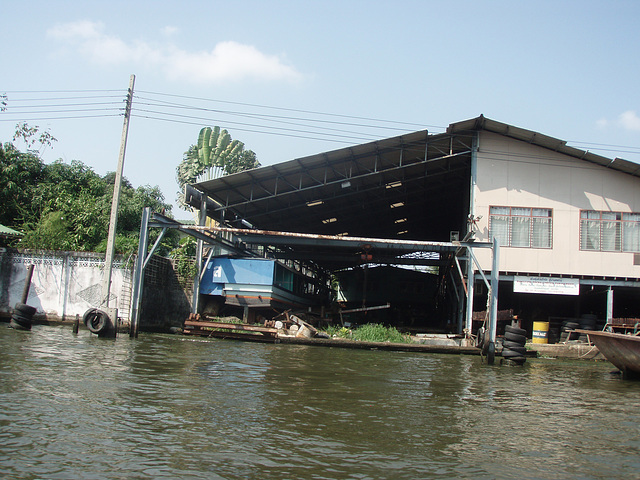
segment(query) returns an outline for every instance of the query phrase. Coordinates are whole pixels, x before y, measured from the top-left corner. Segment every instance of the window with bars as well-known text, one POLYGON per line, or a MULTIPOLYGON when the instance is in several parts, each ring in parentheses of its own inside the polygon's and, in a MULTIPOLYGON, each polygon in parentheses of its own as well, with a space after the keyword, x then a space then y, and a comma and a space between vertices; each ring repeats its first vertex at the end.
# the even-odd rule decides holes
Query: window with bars
POLYGON ((490 238, 497 238, 501 246, 552 249, 552 210, 540 208, 491 206, 490 211, 490 238))
POLYGON ((596 211, 581 211, 580 234, 580 250, 605 251, 640 252, 640 213, 631 213, 596 211))

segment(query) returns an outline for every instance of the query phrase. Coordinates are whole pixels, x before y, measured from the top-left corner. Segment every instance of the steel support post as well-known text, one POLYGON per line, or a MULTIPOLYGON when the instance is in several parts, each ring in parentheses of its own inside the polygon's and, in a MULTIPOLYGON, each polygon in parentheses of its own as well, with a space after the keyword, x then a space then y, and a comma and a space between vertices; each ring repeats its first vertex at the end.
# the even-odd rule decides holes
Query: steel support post
MULTIPOLYGON (((192 303, 192 313, 198 313, 199 309, 200 283, 203 267, 202 260, 204 244, 203 240, 199 239, 197 241, 196 257, 197 267, 197 274, 194 280, 193 296, 192 303)), ((201 227, 205 226, 207 217, 206 202, 207 196, 203 195, 202 197, 199 215, 199 221, 198 225, 201 227)))
POLYGON ((611 323, 611 319, 613 318, 614 293, 612 286, 609 286, 607 290, 607 294, 606 317, 606 323, 611 323))
POLYGON ((495 348, 497 324, 498 298, 499 270, 499 257, 500 249, 498 240, 494 237, 493 240, 493 258, 491 276, 491 288, 489 336, 489 342, 487 356, 488 364, 493 365, 495 357, 495 348))
MULTIPOLYGON (((477 182, 477 161, 478 139, 478 131, 473 135, 470 159, 471 164, 470 168, 469 203, 469 232, 473 232, 473 221, 475 218, 475 193, 477 182)), ((474 264, 470 248, 467 248, 467 294, 465 327, 470 335, 472 332, 473 300, 474 294, 475 277, 474 264)))
POLYGON ((472 327, 473 307, 474 297, 475 275, 473 260, 470 253, 470 247, 467 252, 467 276, 466 309, 465 327, 468 331, 470 335, 472 332, 472 327))
POLYGON ((141 300, 144 279, 145 261, 149 238, 149 229, 148 227, 150 215, 150 207, 144 207, 142 214, 140 232, 140 237, 138 251, 133 274, 133 286, 131 303, 130 326, 130 337, 135 338, 138 334, 138 329, 140 312, 141 300))

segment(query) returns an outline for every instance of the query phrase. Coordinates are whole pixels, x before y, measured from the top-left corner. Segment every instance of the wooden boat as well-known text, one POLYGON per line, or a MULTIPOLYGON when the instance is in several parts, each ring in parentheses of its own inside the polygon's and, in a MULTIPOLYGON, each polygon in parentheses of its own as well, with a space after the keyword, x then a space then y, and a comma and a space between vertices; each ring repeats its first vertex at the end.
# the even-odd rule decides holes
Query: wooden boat
POLYGON ((636 335, 598 331, 576 330, 577 332, 588 335, 590 339, 607 360, 617 367, 622 373, 624 378, 629 378, 640 379, 640 336, 636 335))

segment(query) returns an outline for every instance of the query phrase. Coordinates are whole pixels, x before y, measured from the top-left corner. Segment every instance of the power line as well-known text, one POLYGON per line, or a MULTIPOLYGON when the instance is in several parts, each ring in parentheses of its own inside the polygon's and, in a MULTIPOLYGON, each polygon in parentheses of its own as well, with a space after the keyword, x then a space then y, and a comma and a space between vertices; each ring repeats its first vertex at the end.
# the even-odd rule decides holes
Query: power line
MULTIPOLYGON (((349 143, 342 140, 327 138, 321 138, 305 135, 301 135, 289 133, 281 133, 271 132, 253 129, 241 128, 235 128, 234 130, 252 133, 256 133, 286 137, 333 142, 344 144, 349 143)), ((173 123, 202 126, 202 123, 193 121, 183 120, 169 119, 147 115, 139 115, 132 112, 132 117, 148 119, 173 123)))
MULTIPOLYGON (((447 127, 432 125, 421 125, 414 123, 359 116, 339 114, 267 105, 147 91, 138 91, 134 97, 144 101, 133 103, 133 109, 143 114, 138 117, 182 124, 203 125, 195 120, 211 123, 232 124, 235 130, 256 133, 343 143, 380 139, 384 131, 407 132, 406 127, 422 129, 426 127, 445 131, 447 127), (200 105, 163 100, 169 98, 239 106, 255 109, 271 110, 277 112, 289 112, 302 115, 273 114, 250 110, 246 111, 210 108, 200 105), (175 110, 212 113, 217 115, 253 119, 256 123, 175 113, 175 110), (158 110, 140 109, 138 105, 155 108, 158 110), (365 130, 378 130, 380 134, 370 133, 365 130), (300 128, 290 128, 273 125, 287 125, 300 128), (329 127, 351 127, 355 130, 329 127)), ((0 115, 0 122, 15 121, 63 120, 122 116, 123 107, 113 107, 123 104, 126 91, 122 89, 100 90, 87 90, 39 90, 7 91, 6 95, 21 95, 18 105, 9 104, 0 115), (95 112, 95 115, 68 115, 68 113, 95 112), (117 98, 121 101, 91 101, 117 98), (77 100, 89 100, 86 102, 77 102, 77 100)), ((590 146, 592 151, 610 152, 634 155, 640 154, 640 147, 607 144, 577 141, 571 141, 573 147, 585 149, 579 145, 590 146)))
POLYGON ((168 94, 146 91, 140 91, 137 93, 143 93, 153 95, 188 99, 193 100, 213 102, 252 107, 294 112, 324 116, 328 116, 354 119, 372 121, 417 127, 418 129, 431 128, 446 128, 446 127, 430 125, 423 125, 414 123, 358 116, 322 112, 273 106, 258 104, 228 101, 223 100, 172 94, 168 94))
MULTIPOLYGON (((221 121, 216 119, 212 119, 208 117, 201 117, 189 115, 183 115, 174 113, 158 112, 158 111, 136 108, 135 111, 173 117, 207 121, 210 123, 221 123, 238 125, 242 126, 255 127, 271 129, 279 129, 293 131, 299 131, 296 129, 292 129, 279 126, 273 126, 240 122, 229 120, 221 121)), ((346 131, 344 130, 325 127, 315 127, 317 131, 300 131, 306 133, 311 133, 319 135, 331 135, 339 137, 357 138, 363 140, 370 140, 373 138, 380 138, 377 136, 361 132, 346 131), (342 134, 349 133, 356 135, 360 135, 360 137, 348 136, 342 134), (326 133, 317 130, 325 130, 333 132, 342 132, 340 133, 326 133)), ((300 126, 308 126, 292 122, 280 121, 274 121, 277 123, 300 126)))
MULTIPOLYGON (((226 110, 212 109, 168 102, 154 103, 146 103, 142 102, 143 105, 154 106, 159 107, 166 106, 174 108, 187 109, 217 113, 254 118, 260 118, 275 122, 288 123, 292 124, 283 120, 296 120, 304 122, 340 125, 352 126, 379 129, 389 130, 406 131, 406 128, 391 127, 385 126, 381 126, 370 124, 354 123, 326 120, 288 116, 253 113, 226 110)), ((143 100, 154 101, 158 101, 153 99, 149 99, 145 97, 136 97, 143 100)))

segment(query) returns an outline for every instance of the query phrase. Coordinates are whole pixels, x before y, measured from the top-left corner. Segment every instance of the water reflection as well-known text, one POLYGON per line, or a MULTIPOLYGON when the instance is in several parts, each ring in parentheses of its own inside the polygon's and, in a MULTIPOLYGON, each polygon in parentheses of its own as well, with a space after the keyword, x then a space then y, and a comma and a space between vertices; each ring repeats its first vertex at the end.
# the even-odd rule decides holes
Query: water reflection
POLYGON ((114 341, 90 336, 87 331, 73 336, 70 328, 35 326, 31 333, 0 328, 0 393, 4 407, 0 414, 0 472, 3 478, 204 478, 408 478, 631 478, 640 476, 639 383, 621 381, 606 364, 533 360, 521 367, 486 366, 477 357, 436 355, 283 345, 266 345, 162 335, 141 335, 139 339, 120 338, 114 341))

